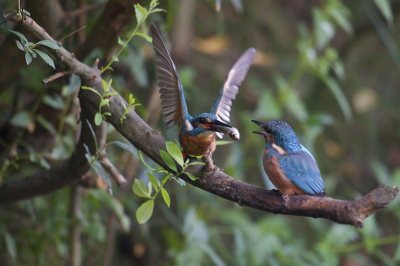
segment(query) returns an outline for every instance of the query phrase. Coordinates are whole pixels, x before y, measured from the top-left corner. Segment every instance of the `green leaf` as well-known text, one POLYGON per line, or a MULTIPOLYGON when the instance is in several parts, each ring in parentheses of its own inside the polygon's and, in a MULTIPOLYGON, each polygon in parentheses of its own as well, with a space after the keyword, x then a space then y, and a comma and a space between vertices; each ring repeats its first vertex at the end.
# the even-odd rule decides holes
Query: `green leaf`
POLYGON ((327 86, 328 86, 335 97, 341 108, 343 113, 346 120, 349 121, 352 119, 352 114, 351 109, 346 97, 337 82, 333 79, 329 77, 323 80, 327 86))
POLYGON ((85 86, 81 86, 82 90, 83 89, 89 90, 95 93, 101 97, 99 98, 102 98, 101 94, 97 91, 95 89, 85 86))
POLYGON ((180 149, 176 143, 169 141, 167 141, 166 144, 166 148, 168 152, 175 160, 180 166, 183 166, 183 162, 184 164, 182 153, 180 149))
POLYGON ((154 200, 149 200, 145 202, 138 208, 138 209, 136 213, 136 217, 139 224, 142 224, 148 221, 152 215, 154 207, 154 200))
POLYGON ((95 118, 95 124, 98 126, 100 126, 102 122, 103 118, 102 120, 102 115, 100 113, 96 113, 95 118))
POLYGON ((160 150, 160 154, 162 159, 167 166, 172 170, 176 172, 177 172, 177 169, 175 163, 170 154, 169 154, 165 151, 164 150, 160 150))
POLYGON ((388 0, 374 0, 374 1, 376 5, 379 9, 382 14, 388 22, 392 22, 393 21, 393 17, 392 10, 390 5, 390 1, 388 0))
POLYGON ((28 52, 25 53, 25 59, 28 66, 32 61, 32 57, 30 53, 28 52))
POLYGON ((24 47, 29 48, 33 46, 35 44, 32 42, 28 42, 24 44, 24 47))
POLYGON ((198 179, 200 178, 196 177, 190 173, 186 172, 184 173, 193 181, 197 180, 198 179))
POLYGON ((141 24, 145 19, 147 15, 147 10, 139 4, 136 4, 135 6, 134 4, 135 12, 138 24, 141 24))
POLYGON ((34 51, 38 53, 41 58, 49 65, 55 69, 54 61, 45 53, 36 49, 33 49, 34 51))
POLYGON ((109 105, 109 99, 102 99, 100 103, 100 107, 107 105, 109 105))
POLYGON ((108 145, 112 144, 116 145, 121 148, 130 152, 135 156, 138 158, 139 158, 138 152, 136 148, 130 144, 121 142, 119 141, 114 141, 109 143, 108 144, 108 145))
POLYGON ((110 88, 112 83, 112 79, 111 78, 107 84, 107 86, 105 92, 108 92, 110 88))
POLYGON ((161 188, 161 193, 164 200, 168 207, 170 207, 170 198, 168 193, 162 186, 161 188))
POLYGON ((102 86, 104 93, 107 91, 107 82, 104 80, 102 80, 102 86))
POLYGON ((153 172, 157 170, 153 168, 146 164, 143 158, 143 156, 141 152, 139 150, 138 155, 139 153, 139 157, 144 166, 151 171, 153 171, 153 172))
POLYGON ((160 182, 157 177, 152 174, 153 173, 147 173, 146 171, 146 174, 148 177, 155 190, 158 191, 161 184, 160 183, 160 182))
POLYGON ((78 75, 74 75, 69 78, 69 81, 67 85, 63 86, 62 91, 62 96, 64 96, 65 97, 70 95, 77 90, 80 86, 80 79, 78 75))
POLYGON ((45 104, 55 109, 62 110, 63 110, 64 106, 63 98, 59 95, 54 95, 54 97, 51 96, 47 94, 47 95, 44 96, 43 101, 45 104))
POLYGON ((44 46, 57 50, 57 49, 61 49, 57 44, 49 40, 44 40, 40 41, 37 43, 36 44, 44 46))
POLYGON ((152 43, 152 37, 149 36, 149 35, 142 33, 137 33, 135 34, 144 38, 149 42, 152 43))
POLYGON ((163 186, 170 177, 169 173, 168 175, 164 176, 162 179, 161 183, 163 186))
POLYGON ((24 47, 20 41, 16 40, 17 46, 20 50, 25 51, 24 48, 24 47))
POLYGON ((28 43, 28 41, 24 35, 22 33, 11 30, 8 30, 11 32, 19 37, 20 37, 21 41, 25 44, 26 43, 28 43))
POLYGON ((24 111, 17 113, 12 117, 11 122, 10 120, 11 125, 18 127, 26 128, 31 122, 32 121, 30 116, 27 111, 24 111))
POLYGON ((125 42, 123 41, 122 40, 118 35, 118 44, 123 45, 125 45, 125 42))
POLYGON ((118 95, 119 93, 115 91, 111 91, 106 93, 102 96, 104 97, 118 95))
POLYGON ((7 250, 11 258, 14 260, 16 259, 17 253, 16 244, 14 238, 7 232, 4 233, 4 238, 7 250))
POLYGON ((148 191, 146 186, 143 181, 140 180, 136 178, 133 183, 132 186, 133 191, 137 196, 147 198, 151 198, 148 191))
POLYGON ((24 9, 23 12, 25 14, 29 16, 30 16, 30 12, 24 9))
POLYGON ((103 116, 108 115, 106 116, 111 116, 111 113, 109 112, 105 112, 104 111, 103 116))
POLYGON ((58 133, 51 123, 47 120, 41 115, 37 115, 35 119, 36 119, 36 121, 52 134, 54 136, 58 133))
POLYGON ((36 58, 37 56, 37 54, 32 50, 28 50, 28 52, 33 56, 31 57, 36 58))
POLYGON ((337 8, 332 8, 328 9, 328 11, 329 13, 338 25, 342 28, 348 33, 351 33, 353 29, 351 24, 347 18, 345 13, 341 10, 337 8))
POLYGON ((114 55, 112 59, 112 61, 117 62, 119 62, 119 59, 117 55, 114 55))
POLYGON ((162 12, 168 12, 166 10, 158 8, 156 8, 152 10, 151 13, 162 12))
POLYGON ((135 103, 135 99, 131 93, 129 96, 129 105, 133 105, 135 103))
POLYGON ((29 158, 31 162, 36 164, 46 169, 49 169, 50 167, 49 163, 40 155, 35 154, 37 153, 32 152, 29 154, 29 158))

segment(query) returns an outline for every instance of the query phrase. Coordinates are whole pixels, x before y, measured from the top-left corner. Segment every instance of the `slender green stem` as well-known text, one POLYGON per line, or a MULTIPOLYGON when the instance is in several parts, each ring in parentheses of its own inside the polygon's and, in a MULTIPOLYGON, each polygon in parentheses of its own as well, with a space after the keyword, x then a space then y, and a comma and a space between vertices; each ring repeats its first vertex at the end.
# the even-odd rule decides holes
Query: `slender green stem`
MULTIPOLYGON (((115 60, 122 52, 125 48, 129 42, 135 35, 137 31, 141 24, 141 23, 137 25, 130 36, 127 40, 122 46, 120 50, 118 51, 116 55, 114 55, 112 59, 106 66, 106 67, 101 70, 101 72, 102 74, 105 70, 109 69, 111 65, 115 60)), ((147 20, 147 15, 146 18, 147 20)))

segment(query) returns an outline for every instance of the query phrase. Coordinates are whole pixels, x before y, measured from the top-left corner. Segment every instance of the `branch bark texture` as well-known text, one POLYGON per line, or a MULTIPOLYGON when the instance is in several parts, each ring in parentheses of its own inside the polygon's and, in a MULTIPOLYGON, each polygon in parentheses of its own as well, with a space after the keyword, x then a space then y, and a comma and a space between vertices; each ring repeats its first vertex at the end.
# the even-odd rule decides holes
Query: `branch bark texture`
MULTIPOLYGON (((380 186, 359 200, 351 201, 336 200, 329 197, 316 197, 303 195, 291 196, 285 203, 278 192, 258 187, 236 180, 217 168, 210 171, 204 171, 201 165, 188 167, 187 171, 200 178, 194 182, 185 176, 181 176, 187 183, 226 199, 235 202, 241 205, 277 214, 304 216, 328 219, 338 223, 354 225, 359 228, 363 227, 363 220, 377 211, 383 208, 397 197, 399 191, 398 187, 380 186)), ((0 184, 0 204, 47 193, 68 185, 78 180, 82 173, 88 170, 88 165, 84 158, 83 143, 87 143, 89 137, 87 129, 83 128, 81 138, 70 158, 52 169, 40 172, 28 177, 6 181, 0 184), (72 175, 63 173, 66 167, 70 167, 74 164, 72 171, 77 171, 72 175), (36 184, 33 188, 30 184, 36 184)), ((121 125, 120 119, 124 112, 123 102, 127 107, 128 105, 120 95, 115 95, 109 100, 110 107, 104 106, 101 112, 111 112, 111 117, 107 117, 107 122, 111 123, 123 136, 137 148, 161 166, 166 167, 159 154, 159 150, 165 149, 165 140, 158 131, 154 130, 147 124, 132 110, 121 125)), ((69 52, 64 49, 51 50, 58 60, 74 73, 80 76, 83 84, 102 92, 101 79, 98 70, 84 65, 73 57, 69 52)), ((93 110, 97 109, 100 103, 100 98, 93 92, 82 89, 79 95, 82 108, 82 117, 89 117, 93 120, 93 110)), ((41 39, 54 40, 28 16, 22 25, 41 39)), ((14 16, 12 20, 20 24, 19 18, 14 16)), ((104 134, 103 130, 95 134, 104 134)), ((102 127, 93 127, 98 130, 102 127)))

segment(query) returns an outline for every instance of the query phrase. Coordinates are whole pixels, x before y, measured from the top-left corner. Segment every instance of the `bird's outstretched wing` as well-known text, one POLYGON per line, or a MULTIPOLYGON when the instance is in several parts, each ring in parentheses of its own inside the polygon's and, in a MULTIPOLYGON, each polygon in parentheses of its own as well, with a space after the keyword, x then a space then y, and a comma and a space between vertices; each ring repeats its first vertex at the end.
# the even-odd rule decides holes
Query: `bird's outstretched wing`
POLYGON ((286 177, 300 188, 305 192, 310 194, 322 196, 325 194, 324 187, 324 183, 322 178, 318 167, 315 160, 312 156, 310 152, 302 145, 302 151, 294 154, 285 155, 279 156, 279 164, 282 171, 286 177))
MULTIPOLYGON (((230 114, 232 102, 232 99, 235 99, 239 89, 238 87, 242 82, 247 74, 249 68, 253 61, 256 51, 254 48, 248 48, 237 61, 229 72, 226 79, 224 84, 220 91, 214 104, 212 108, 211 113, 215 114, 220 121, 225 122, 230 122, 230 114)), ((222 138, 223 134, 221 133, 216 133, 218 137, 222 138)))
POLYGON ((156 58, 155 63, 157 67, 158 79, 160 90, 160 95, 162 108, 162 112, 165 114, 163 119, 166 123, 165 128, 169 128, 177 123, 181 127, 184 120, 188 118, 187 106, 184 98, 183 89, 178 73, 175 66, 158 30, 153 24, 150 24, 152 35, 154 50, 156 54, 156 58))

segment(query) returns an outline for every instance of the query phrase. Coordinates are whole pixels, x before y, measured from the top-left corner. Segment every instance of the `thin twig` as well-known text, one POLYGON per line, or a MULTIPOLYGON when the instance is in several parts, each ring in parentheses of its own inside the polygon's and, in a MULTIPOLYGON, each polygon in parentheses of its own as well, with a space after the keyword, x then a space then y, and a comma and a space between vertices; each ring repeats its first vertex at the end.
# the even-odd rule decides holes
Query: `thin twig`
POLYGON ((117 183, 120 186, 125 186, 127 183, 127 181, 123 175, 119 172, 108 158, 107 155, 104 154, 99 157, 99 160, 104 168, 117 183))
POLYGON ((86 25, 82 27, 73 32, 62 38, 59 42, 61 42, 66 38, 70 36, 83 29, 88 26, 86 25))
POLYGON ((57 79, 67 75, 72 74, 72 71, 64 71, 62 72, 58 72, 55 74, 42 80, 42 83, 45 84, 49 83, 57 79))

